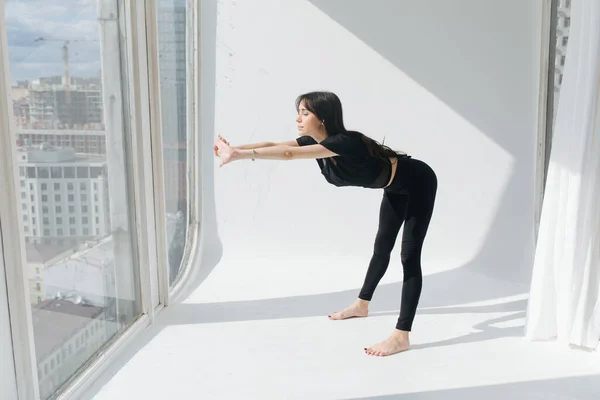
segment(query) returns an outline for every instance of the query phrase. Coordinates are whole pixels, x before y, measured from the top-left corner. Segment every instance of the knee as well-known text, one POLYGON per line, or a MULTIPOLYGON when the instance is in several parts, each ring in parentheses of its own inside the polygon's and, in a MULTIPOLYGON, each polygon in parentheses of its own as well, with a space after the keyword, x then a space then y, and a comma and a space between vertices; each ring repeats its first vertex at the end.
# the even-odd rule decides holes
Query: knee
POLYGON ((377 239, 374 245, 374 253, 375 255, 384 256, 388 256, 390 255, 392 251, 394 246, 394 242, 389 240, 385 240, 377 239))
POLYGON ((403 250, 401 253, 401 261, 403 266, 404 276, 421 276, 421 263, 420 256, 419 252, 411 251, 407 251, 403 250))

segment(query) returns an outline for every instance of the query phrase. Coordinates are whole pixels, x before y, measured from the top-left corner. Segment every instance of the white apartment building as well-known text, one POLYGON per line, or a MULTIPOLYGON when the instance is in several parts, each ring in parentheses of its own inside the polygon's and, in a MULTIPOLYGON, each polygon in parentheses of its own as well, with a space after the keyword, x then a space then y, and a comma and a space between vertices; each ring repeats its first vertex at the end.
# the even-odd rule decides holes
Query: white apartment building
POLYGON ((38 146, 19 148, 17 156, 19 163, 20 194, 24 234, 27 241, 34 243, 64 244, 66 239, 75 246, 85 240, 102 238, 110 233, 110 222, 107 171, 107 162, 104 156, 77 155, 73 148, 65 147, 63 148, 42 144, 38 146))

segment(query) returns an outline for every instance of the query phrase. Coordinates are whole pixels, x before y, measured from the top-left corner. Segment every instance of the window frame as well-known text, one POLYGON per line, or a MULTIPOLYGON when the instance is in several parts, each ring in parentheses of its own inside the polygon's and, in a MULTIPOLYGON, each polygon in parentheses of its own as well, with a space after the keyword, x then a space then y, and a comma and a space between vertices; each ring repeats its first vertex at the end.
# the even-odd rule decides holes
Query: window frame
MULTIPOLYGON (((9 235, 2 235, 3 259, 7 287, 8 301, 12 339, 17 391, 20 399, 35 399, 39 397, 39 393, 32 324, 31 307, 28 295, 28 281, 23 267, 24 253, 24 248, 21 243, 21 235, 9 235)), ((0 149, 8 149, 7 157, 0 157, 0 178, 6 195, 0 196, 0 228, 5 232, 20 232, 22 228, 21 208, 17 200, 17 188, 18 170, 14 161, 16 153, 16 144, 11 138, 11 134, 14 130, 10 97, 10 83, 8 71, 9 66, 8 53, 8 43, 5 25, 3 22, 0 26, 0 71, 5 71, 0 77, 0 149)), ((5 12, 4 1, 0 0, 0 21, 5 21, 5 12)))

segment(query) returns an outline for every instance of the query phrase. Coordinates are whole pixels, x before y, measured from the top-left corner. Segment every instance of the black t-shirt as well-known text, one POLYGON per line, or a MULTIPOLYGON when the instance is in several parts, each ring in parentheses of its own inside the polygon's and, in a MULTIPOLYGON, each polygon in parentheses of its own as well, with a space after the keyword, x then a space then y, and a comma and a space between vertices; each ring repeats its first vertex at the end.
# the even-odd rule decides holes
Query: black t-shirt
POLYGON ((350 131, 331 135, 319 143, 310 136, 302 136, 297 138, 297 143, 301 146, 319 144, 339 155, 330 158, 316 159, 322 173, 327 181, 336 186, 358 186, 368 188, 382 188, 387 185, 391 174, 391 167, 389 163, 371 155, 360 136, 357 132, 350 131))

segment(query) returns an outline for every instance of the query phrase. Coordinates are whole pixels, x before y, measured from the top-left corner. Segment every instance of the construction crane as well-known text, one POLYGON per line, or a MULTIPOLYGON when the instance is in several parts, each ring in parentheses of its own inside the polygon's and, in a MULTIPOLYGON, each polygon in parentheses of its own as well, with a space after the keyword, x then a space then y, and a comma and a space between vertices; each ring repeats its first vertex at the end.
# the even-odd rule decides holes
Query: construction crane
POLYGON ((40 37, 34 40, 36 42, 44 41, 48 41, 63 42, 62 51, 63 64, 64 74, 65 96, 65 100, 66 104, 70 104, 71 97, 70 96, 70 83, 69 60, 69 46, 71 42, 90 41, 97 41, 99 40, 89 39, 66 40, 60 39, 51 39, 40 37))

